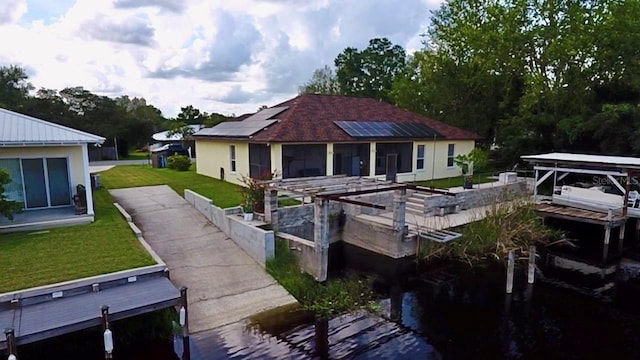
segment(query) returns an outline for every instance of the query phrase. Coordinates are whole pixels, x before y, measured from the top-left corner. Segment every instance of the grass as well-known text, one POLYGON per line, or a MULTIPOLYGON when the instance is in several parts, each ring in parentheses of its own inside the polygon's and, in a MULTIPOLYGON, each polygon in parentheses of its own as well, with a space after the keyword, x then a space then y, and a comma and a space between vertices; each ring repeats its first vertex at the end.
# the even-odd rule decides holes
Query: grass
MULTIPOLYGON (((430 180, 422 181, 415 182, 414 184, 422 186, 429 187, 444 189, 448 189, 454 187, 458 187, 463 186, 464 179, 463 176, 457 176, 455 177, 447 178, 430 180)), ((484 173, 480 174, 473 174, 473 183, 478 184, 496 181, 493 177, 491 173, 484 173)))
POLYGON ((133 151, 132 151, 128 153, 127 157, 122 160, 146 160, 150 158, 150 156, 149 152, 133 151))
POLYGON ((425 246, 421 248, 420 255, 421 259, 428 260, 435 258, 446 258, 465 262, 472 266, 488 260, 495 261, 500 261, 512 250, 519 255, 528 255, 528 249, 530 245, 547 245, 559 238, 559 233, 543 225, 535 211, 532 203, 523 198, 515 199, 509 203, 494 203, 484 219, 470 223, 457 231, 463 234, 461 238, 445 244, 436 243, 429 241, 424 242, 425 246))
POLYGON ((193 164, 190 170, 181 172, 165 168, 154 168, 149 165, 131 165, 129 166, 117 166, 107 171, 101 173, 101 184, 105 187, 111 189, 158 185, 168 185, 181 196, 184 196, 184 189, 189 189, 198 193, 212 200, 216 206, 223 208, 238 206, 241 202, 240 186, 196 173, 193 164))
POLYGON ((374 294, 371 288, 372 279, 359 277, 351 275, 341 279, 331 279, 323 283, 316 282, 310 275, 302 272, 293 253, 289 250, 288 243, 281 239, 276 239, 276 257, 267 261, 267 271, 290 293, 297 299, 306 310, 311 311, 318 315, 331 316, 346 312, 364 309, 371 311, 379 311, 379 306, 374 300, 374 294))
POLYGON ((127 224, 112 204, 112 199, 106 189, 94 191, 95 209, 96 216, 93 224, 52 229, 48 231, 32 233, 20 232, 0 235, 0 262, 4 268, 0 275, 0 293, 119 271, 127 269, 155 264, 151 257, 138 242, 127 224))

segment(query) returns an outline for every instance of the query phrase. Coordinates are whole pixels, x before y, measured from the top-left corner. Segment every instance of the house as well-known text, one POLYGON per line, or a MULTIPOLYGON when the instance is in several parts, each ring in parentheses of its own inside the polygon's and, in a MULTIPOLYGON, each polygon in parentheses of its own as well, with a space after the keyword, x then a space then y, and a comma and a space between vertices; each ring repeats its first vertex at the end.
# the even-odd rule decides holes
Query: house
POLYGON ((106 140, 102 137, 4 109, 0 108, 0 168, 9 172, 12 182, 5 187, 5 194, 9 200, 21 202, 24 210, 20 217, 29 218, 40 210, 60 210, 58 211, 48 211, 47 214, 58 213, 73 213, 74 197, 80 185, 84 186, 86 199, 85 220, 93 221, 94 211, 88 160, 88 144, 101 144, 106 140))
POLYGON ((343 174, 350 176, 373 177, 401 181, 416 181, 450 177, 461 175, 461 170, 455 166, 454 159, 457 155, 470 153, 479 137, 475 134, 408 111, 374 99, 354 97, 313 94, 304 94, 239 120, 223 122, 214 127, 202 129, 193 135, 200 155, 197 159, 197 173, 239 184, 243 175, 254 177, 266 172, 276 172, 279 178, 292 178, 343 174))
MULTIPOLYGON (((150 147, 151 152, 156 152, 163 151, 167 149, 167 145, 177 145, 186 147, 190 157, 195 159, 195 150, 191 146, 191 141, 187 141, 183 138, 182 134, 176 133, 169 136, 170 130, 158 132, 152 135, 152 139, 156 142, 150 147)), ((198 131, 205 126, 201 124, 193 124, 191 125, 187 125, 192 133, 194 133, 198 131)))

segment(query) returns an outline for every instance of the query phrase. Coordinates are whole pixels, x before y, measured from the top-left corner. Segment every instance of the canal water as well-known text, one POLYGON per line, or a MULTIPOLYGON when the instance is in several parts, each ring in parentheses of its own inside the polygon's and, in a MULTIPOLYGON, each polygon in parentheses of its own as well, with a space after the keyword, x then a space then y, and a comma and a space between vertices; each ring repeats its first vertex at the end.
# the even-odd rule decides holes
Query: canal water
MULTIPOLYGON (((413 261, 394 261, 344 244, 333 249, 331 260, 334 277, 346 271, 379 274, 375 286, 383 309, 380 314, 351 313, 330 319, 314 319, 312 315, 296 309, 278 311, 191 337, 191 359, 301 359, 314 358, 379 359, 640 359, 640 307, 636 305, 640 292, 632 284, 620 289, 613 288, 611 297, 592 297, 586 294, 540 281, 528 287, 522 270, 516 278, 515 292, 510 296, 504 296, 504 269, 499 263, 473 269, 463 264, 433 264, 428 268, 417 269, 413 261)), ((172 347, 170 342, 136 344, 116 359, 179 359, 174 353, 182 354, 182 340, 177 336, 172 347)), ((19 359, 102 359, 99 347, 92 350, 77 348, 73 356, 61 347, 49 347, 48 357, 23 357, 19 359), (66 356, 54 357, 55 352, 66 356)))

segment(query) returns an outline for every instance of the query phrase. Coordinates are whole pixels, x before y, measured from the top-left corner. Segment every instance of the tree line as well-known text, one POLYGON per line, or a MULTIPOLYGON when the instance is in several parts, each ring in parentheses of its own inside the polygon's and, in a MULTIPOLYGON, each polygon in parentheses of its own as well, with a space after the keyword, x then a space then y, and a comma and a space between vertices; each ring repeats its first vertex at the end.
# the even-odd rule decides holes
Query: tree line
POLYGON ((0 107, 105 137, 107 146, 117 139, 121 155, 126 155, 128 150, 142 148, 152 141, 151 137, 154 133, 165 130, 188 135, 187 124, 202 124, 212 126, 231 117, 216 113, 205 113, 190 105, 181 108, 181 112, 174 118, 166 118, 160 110, 141 97, 130 97, 126 95, 112 98, 95 94, 80 86, 67 88, 60 90, 41 88, 37 90, 30 82, 24 68, 13 65, 0 67, 0 107), (129 146, 120 146, 125 143, 129 146))
POLYGON ((316 70, 309 81, 300 87, 300 92, 324 93, 373 97, 450 124, 471 130, 483 137, 485 146, 495 148, 494 157, 504 164, 513 164, 520 155, 549 151, 568 151, 617 155, 640 155, 640 142, 635 141, 640 132, 640 10, 640 2, 619 0, 449 0, 431 14, 431 21, 423 38, 423 48, 407 57, 403 48, 384 39, 372 39, 366 49, 347 48, 336 57, 333 65, 316 70))

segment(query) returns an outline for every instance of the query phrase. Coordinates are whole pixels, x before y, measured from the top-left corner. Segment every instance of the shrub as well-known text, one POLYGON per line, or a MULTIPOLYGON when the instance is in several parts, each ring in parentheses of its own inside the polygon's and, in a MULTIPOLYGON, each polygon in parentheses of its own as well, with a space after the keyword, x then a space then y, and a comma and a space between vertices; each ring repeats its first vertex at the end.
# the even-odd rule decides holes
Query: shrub
POLYGON ((244 186, 240 190, 242 201, 241 205, 244 211, 245 208, 260 212, 264 212, 264 200, 265 190, 269 186, 262 181, 273 179, 276 175, 276 172, 272 173, 268 171, 265 171, 255 178, 244 175, 240 176, 240 180, 244 186))
POLYGON ((190 159, 187 156, 183 155, 177 155, 177 154, 168 157, 167 167, 178 171, 188 171, 191 165, 190 159))
POLYGON ((13 216, 14 212, 20 211, 22 207, 22 203, 15 201, 8 200, 5 194, 5 185, 11 184, 11 179, 9 174, 5 169, 0 169, 0 215, 5 217, 10 220, 13 220, 13 216))

